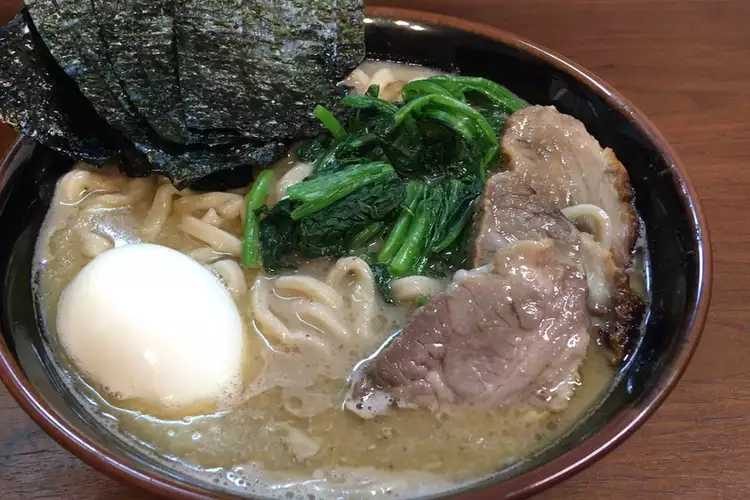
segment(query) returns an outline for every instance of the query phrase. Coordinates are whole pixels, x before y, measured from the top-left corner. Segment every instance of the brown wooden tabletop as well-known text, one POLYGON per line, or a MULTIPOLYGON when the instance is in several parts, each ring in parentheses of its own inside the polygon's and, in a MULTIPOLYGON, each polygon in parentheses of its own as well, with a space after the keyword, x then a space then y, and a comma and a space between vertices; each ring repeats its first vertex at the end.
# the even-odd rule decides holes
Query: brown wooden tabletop
MULTIPOLYGON (((594 499, 625 500, 675 497, 685 500, 750 499, 750 247, 750 67, 750 37, 747 26, 750 15, 748 0, 382 0, 374 3, 439 12, 498 26, 555 50, 580 63, 620 90, 655 122, 680 155, 698 191, 709 222, 714 248, 715 275, 712 305, 701 345, 682 381, 664 405, 646 425, 609 456, 577 476, 537 497, 544 500, 594 499)), ((125 488, 88 467, 61 448, 27 417, 4 389, 0 387, 0 498, 143 499, 143 494, 125 488)), ((0 0, 0 24, 6 21, 19 9, 19 0, 0 0)), ((4 151, 15 136, 8 130, 0 127, 0 152, 4 151)))

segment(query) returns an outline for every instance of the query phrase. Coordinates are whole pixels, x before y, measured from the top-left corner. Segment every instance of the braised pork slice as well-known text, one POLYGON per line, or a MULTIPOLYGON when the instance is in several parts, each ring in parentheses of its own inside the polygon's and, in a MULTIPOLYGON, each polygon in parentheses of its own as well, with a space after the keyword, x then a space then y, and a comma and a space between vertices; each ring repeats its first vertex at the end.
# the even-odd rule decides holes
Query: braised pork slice
POLYGON ((611 252, 603 248, 589 234, 581 233, 579 242, 580 258, 585 270, 589 289, 588 301, 589 311, 592 316, 592 323, 597 329, 603 342, 613 350, 612 363, 616 364, 623 360, 632 350, 635 337, 635 327, 642 317, 646 307, 643 301, 632 288, 628 274, 616 265, 611 252))
POLYGON ((559 112, 554 107, 530 106, 514 113, 507 121, 502 140, 502 150, 509 160, 509 168, 520 175, 522 180, 537 192, 542 193, 560 210, 576 205, 590 205, 601 208, 609 218, 611 236, 606 243, 611 250, 616 266, 626 269, 630 264, 632 252, 637 237, 638 221, 632 204, 633 194, 626 171, 610 148, 603 149, 594 137, 590 135, 579 120, 559 112))
POLYGON ((603 340, 613 349, 613 361, 623 360, 632 346, 632 325, 642 312, 643 303, 630 287, 628 276, 615 262, 612 253, 597 242, 592 235, 581 232, 563 214, 545 194, 538 193, 526 183, 518 172, 510 171, 493 175, 487 182, 478 206, 474 224, 474 245, 472 255, 472 267, 478 268, 491 262, 496 251, 507 249, 519 240, 540 241, 552 239, 571 261, 580 263, 585 272, 588 288, 587 304, 603 340))
POLYGON ((501 172, 490 177, 487 181, 482 195, 479 200, 474 225, 474 243, 471 264, 475 269, 491 263, 496 252, 510 247, 520 241, 528 240, 537 241, 548 239, 565 243, 573 252, 577 249, 579 233, 575 227, 548 198, 535 192, 519 175, 512 172, 501 172))
POLYGON ((585 356, 589 338, 587 327, 589 320, 586 304, 587 287, 584 271, 550 240, 540 242, 520 242, 495 255, 492 270, 451 284, 446 291, 433 297, 426 305, 416 311, 407 327, 379 353, 372 362, 356 375, 346 407, 366 418, 382 412, 394 401, 400 405, 413 405, 435 409, 444 404, 467 404, 485 407, 495 407, 520 401, 531 402, 550 409, 561 409, 566 405, 573 390, 579 367, 585 356))

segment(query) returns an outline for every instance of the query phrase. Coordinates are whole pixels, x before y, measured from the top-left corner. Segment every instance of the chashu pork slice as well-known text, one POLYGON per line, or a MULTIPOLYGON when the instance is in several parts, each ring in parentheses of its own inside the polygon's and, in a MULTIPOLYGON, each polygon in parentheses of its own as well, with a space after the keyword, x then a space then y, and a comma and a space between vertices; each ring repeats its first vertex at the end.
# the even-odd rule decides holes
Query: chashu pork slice
POLYGON ((593 325, 597 327, 603 339, 614 351, 616 361, 623 359, 632 348, 633 326, 643 312, 643 303, 631 287, 627 273, 615 263, 612 253, 597 242, 592 235, 580 231, 556 206, 555 202, 545 195, 537 192, 515 171, 495 174, 487 182, 479 202, 474 224, 474 245, 472 251, 472 267, 479 268, 491 263, 495 253, 510 248, 519 241, 538 241, 553 240, 566 254, 571 261, 580 263, 585 272, 588 290, 587 302, 593 325))
POLYGON ((522 181, 549 200, 560 210, 579 205, 598 207, 608 216, 609 228, 606 246, 611 251, 616 265, 624 269, 630 265, 633 250, 638 233, 638 220, 633 205, 633 193, 626 170, 611 149, 602 147, 579 120, 571 116, 561 113, 552 106, 530 106, 514 113, 507 121, 501 143, 502 149, 508 160, 508 168, 519 175, 522 181))
POLYGON ((585 357, 590 336, 588 332, 589 320, 586 303, 587 287, 585 275, 580 265, 570 259, 567 252, 550 239, 542 242, 523 241, 495 254, 492 269, 454 282, 443 292, 430 299, 427 304, 416 310, 405 329, 379 352, 372 362, 356 373, 345 407, 366 418, 382 413, 394 402, 399 406, 415 406, 433 409, 458 404, 490 408, 521 402, 531 403, 544 409, 559 410, 566 406, 574 390, 580 365, 585 357))

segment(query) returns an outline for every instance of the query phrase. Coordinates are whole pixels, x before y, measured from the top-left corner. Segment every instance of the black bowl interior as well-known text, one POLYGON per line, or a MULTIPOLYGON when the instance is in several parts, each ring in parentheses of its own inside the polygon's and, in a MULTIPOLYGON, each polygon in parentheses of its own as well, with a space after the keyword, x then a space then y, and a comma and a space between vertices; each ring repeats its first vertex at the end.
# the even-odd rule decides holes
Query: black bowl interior
MULTIPOLYGON (((367 27, 367 47, 371 58, 416 63, 440 69, 487 77, 503 84, 532 103, 553 104, 559 109, 580 119, 602 144, 611 147, 628 169, 636 195, 637 208, 643 218, 649 256, 652 303, 641 343, 604 402, 564 439, 527 462, 497 474, 487 482, 497 482, 547 461, 575 447, 625 411, 647 405, 659 379, 677 356, 692 324, 701 284, 700 263, 702 256, 695 216, 671 169, 656 147, 627 118, 579 80, 541 60, 478 35, 443 27, 422 25, 426 29, 418 31, 386 19, 376 19, 367 27)), ((118 440, 91 419, 71 395, 67 394, 51 362, 47 343, 37 324, 32 302, 30 264, 37 233, 59 177, 71 167, 72 161, 27 141, 17 152, 3 174, 10 176, 0 195, 0 274, 4 280, 0 295, 2 332, 28 378, 47 401, 73 427, 100 444, 113 455, 152 470, 159 477, 176 479, 174 473, 118 440)))

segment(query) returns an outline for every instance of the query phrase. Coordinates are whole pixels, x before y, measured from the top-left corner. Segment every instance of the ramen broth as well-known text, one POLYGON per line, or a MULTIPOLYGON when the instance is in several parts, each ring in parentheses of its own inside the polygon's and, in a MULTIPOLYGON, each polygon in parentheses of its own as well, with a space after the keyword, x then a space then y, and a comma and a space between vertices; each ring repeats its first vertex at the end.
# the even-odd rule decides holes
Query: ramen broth
MULTIPOLYGON (((232 295, 244 322, 246 341, 244 380, 222 397, 219 407, 192 407, 188 413, 170 413, 135 400, 124 401, 92 384, 67 358, 56 342, 55 311, 62 291, 97 251, 97 234, 116 247, 139 241, 156 193, 165 181, 154 178, 135 180, 121 176, 113 166, 100 170, 78 167, 106 179, 108 187, 86 193, 80 201, 65 203, 59 188, 40 236, 35 258, 38 304, 61 370, 84 406, 122 439, 196 478, 233 491, 278 496, 299 494, 323 498, 383 492, 407 496, 451 488, 513 465, 555 441, 580 421, 610 387, 614 374, 604 348, 592 340, 580 372, 579 385, 566 409, 557 413, 544 412, 523 404, 489 410, 460 406, 438 412, 422 409, 400 410, 367 421, 341 409, 352 369, 404 326, 414 306, 385 304, 376 293, 376 310, 367 335, 354 335, 347 341, 327 342, 324 355, 303 343, 289 346, 265 337, 248 304, 253 290, 265 289, 265 304, 292 330, 316 332, 320 327, 286 308, 304 300, 278 286, 277 278, 256 270, 241 268, 245 287, 232 295), (135 191, 142 190, 131 204, 101 198, 105 196, 135 191)), ((206 249, 206 243, 184 233, 175 206, 180 197, 175 195, 171 213, 151 241, 191 255, 208 265, 227 256, 206 249)), ((368 78, 382 70, 392 72, 379 77, 404 82, 426 73, 416 68, 370 63, 352 78, 368 78)), ((301 261, 299 268, 280 275, 303 276, 324 280, 336 263, 325 258, 301 261)), ((217 227, 240 238, 243 227, 241 217, 226 217, 217 227)), ((276 183, 298 162, 293 154, 273 167, 276 183)), ((356 291, 345 294, 344 312, 360 306, 356 291)), ((343 324, 356 326, 357 317, 344 317, 343 324)), ((193 213, 199 219, 208 211, 200 208, 193 213)), ((357 288, 354 283, 343 283, 343 289, 357 288)))

